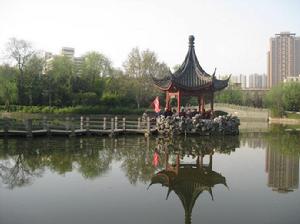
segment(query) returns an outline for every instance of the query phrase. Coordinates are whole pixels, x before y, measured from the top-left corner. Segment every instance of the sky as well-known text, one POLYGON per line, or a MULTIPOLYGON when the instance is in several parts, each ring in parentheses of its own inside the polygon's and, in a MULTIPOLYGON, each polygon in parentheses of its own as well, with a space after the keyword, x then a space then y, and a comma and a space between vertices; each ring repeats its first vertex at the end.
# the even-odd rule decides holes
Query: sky
POLYGON ((75 55, 79 56, 89 51, 98 51, 104 54, 112 61, 114 66, 121 68, 132 48, 138 47, 142 50, 149 49, 157 54, 159 60, 171 67, 182 63, 187 52, 189 35, 195 35, 195 48, 200 64, 206 72, 211 74, 216 66, 218 75, 231 74, 235 75, 239 74, 266 73, 267 59, 267 53, 269 46, 269 38, 280 32, 287 31, 295 33, 300 37, 300 0, 181 0, 45 0, 0 0, 0 60, 4 61, 5 45, 10 37, 14 37, 30 41, 36 49, 52 52, 58 54, 62 46, 75 48, 75 55))

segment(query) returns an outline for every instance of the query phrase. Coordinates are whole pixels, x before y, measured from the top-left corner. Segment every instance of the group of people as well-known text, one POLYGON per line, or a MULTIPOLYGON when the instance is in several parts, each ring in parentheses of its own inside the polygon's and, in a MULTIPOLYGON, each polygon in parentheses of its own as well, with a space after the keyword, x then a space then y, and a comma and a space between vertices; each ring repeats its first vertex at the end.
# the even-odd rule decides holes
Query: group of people
POLYGON ((198 114, 200 114, 203 119, 207 119, 211 118, 213 114, 211 110, 201 112, 196 109, 186 108, 188 109, 182 108, 180 112, 178 113, 176 109, 170 110, 172 109, 167 108, 166 107, 164 111, 160 111, 157 115, 159 116, 162 115, 166 117, 171 116, 177 116, 182 117, 191 118, 197 115, 198 114))

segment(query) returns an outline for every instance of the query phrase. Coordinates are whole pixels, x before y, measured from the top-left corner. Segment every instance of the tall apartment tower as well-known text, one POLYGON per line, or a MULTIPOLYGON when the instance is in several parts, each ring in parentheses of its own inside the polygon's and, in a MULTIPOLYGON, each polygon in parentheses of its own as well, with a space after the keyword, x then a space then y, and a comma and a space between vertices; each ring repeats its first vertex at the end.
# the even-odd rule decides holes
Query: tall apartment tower
POLYGON ((286 32, 282 32, 275 35, 275 37, 270 38, 270 49, 267 55, 268 57, 268 79, 269 83, 268 84, 270 88, 282 82, 289 77, 294 77, 300 75, 300 37, 296 37, 294 33, 286 32))

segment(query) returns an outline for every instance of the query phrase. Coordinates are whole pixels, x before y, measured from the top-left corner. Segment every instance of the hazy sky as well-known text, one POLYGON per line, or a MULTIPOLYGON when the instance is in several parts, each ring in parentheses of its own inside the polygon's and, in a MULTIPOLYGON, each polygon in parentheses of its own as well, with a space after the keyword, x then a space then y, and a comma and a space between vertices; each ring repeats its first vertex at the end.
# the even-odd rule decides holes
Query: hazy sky
POLYGON ((141 49, 149 49, 157 53, 160 61, 165 61, 170 67, 183 62, 188 46, 188 36, 192 33, 195 37, 195 47, 200 63, 206 72, 211 73, 217 66, 217 74, 233 74, 266 73, 266 54, 271 36, 282 31, 296 32, 300 37, 300 0, 229 0, 225 1, 215 0, 110 0, 0 0, 0 49, 3 53, 6 43, 10 37, 21 38, 32 42, 35 48, 55 53, 59 52, 62 46, 75 47, 75 55, 79 56, 87 51, 96 50, 101 52, 108 56, 116 67, 121 67, 131 49, 137 46, 141 49))

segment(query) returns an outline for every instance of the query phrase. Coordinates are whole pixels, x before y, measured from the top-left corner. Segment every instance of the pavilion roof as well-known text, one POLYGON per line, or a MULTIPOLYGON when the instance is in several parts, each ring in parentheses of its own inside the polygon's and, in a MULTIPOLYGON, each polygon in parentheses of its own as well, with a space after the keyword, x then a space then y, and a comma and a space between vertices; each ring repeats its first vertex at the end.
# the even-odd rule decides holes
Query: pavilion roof
POLYGON ((172 73, 171 71, 164 77, 159 79, 154 77, 153 78, 154 83, 162 90, 168 90, 172 87, 176 87, 178 89, 189 91, 195 91, 199 90, 208 89, 215 91, 221 90, 228 86, 229 78, 225 80, 218 80, 215 76, 215 71, 212 76, 205 72, 200 65, 195 52, 194 45, 194 36, 189 36, 189 47, 188 52, 183 63, 176 72, 172 73))

